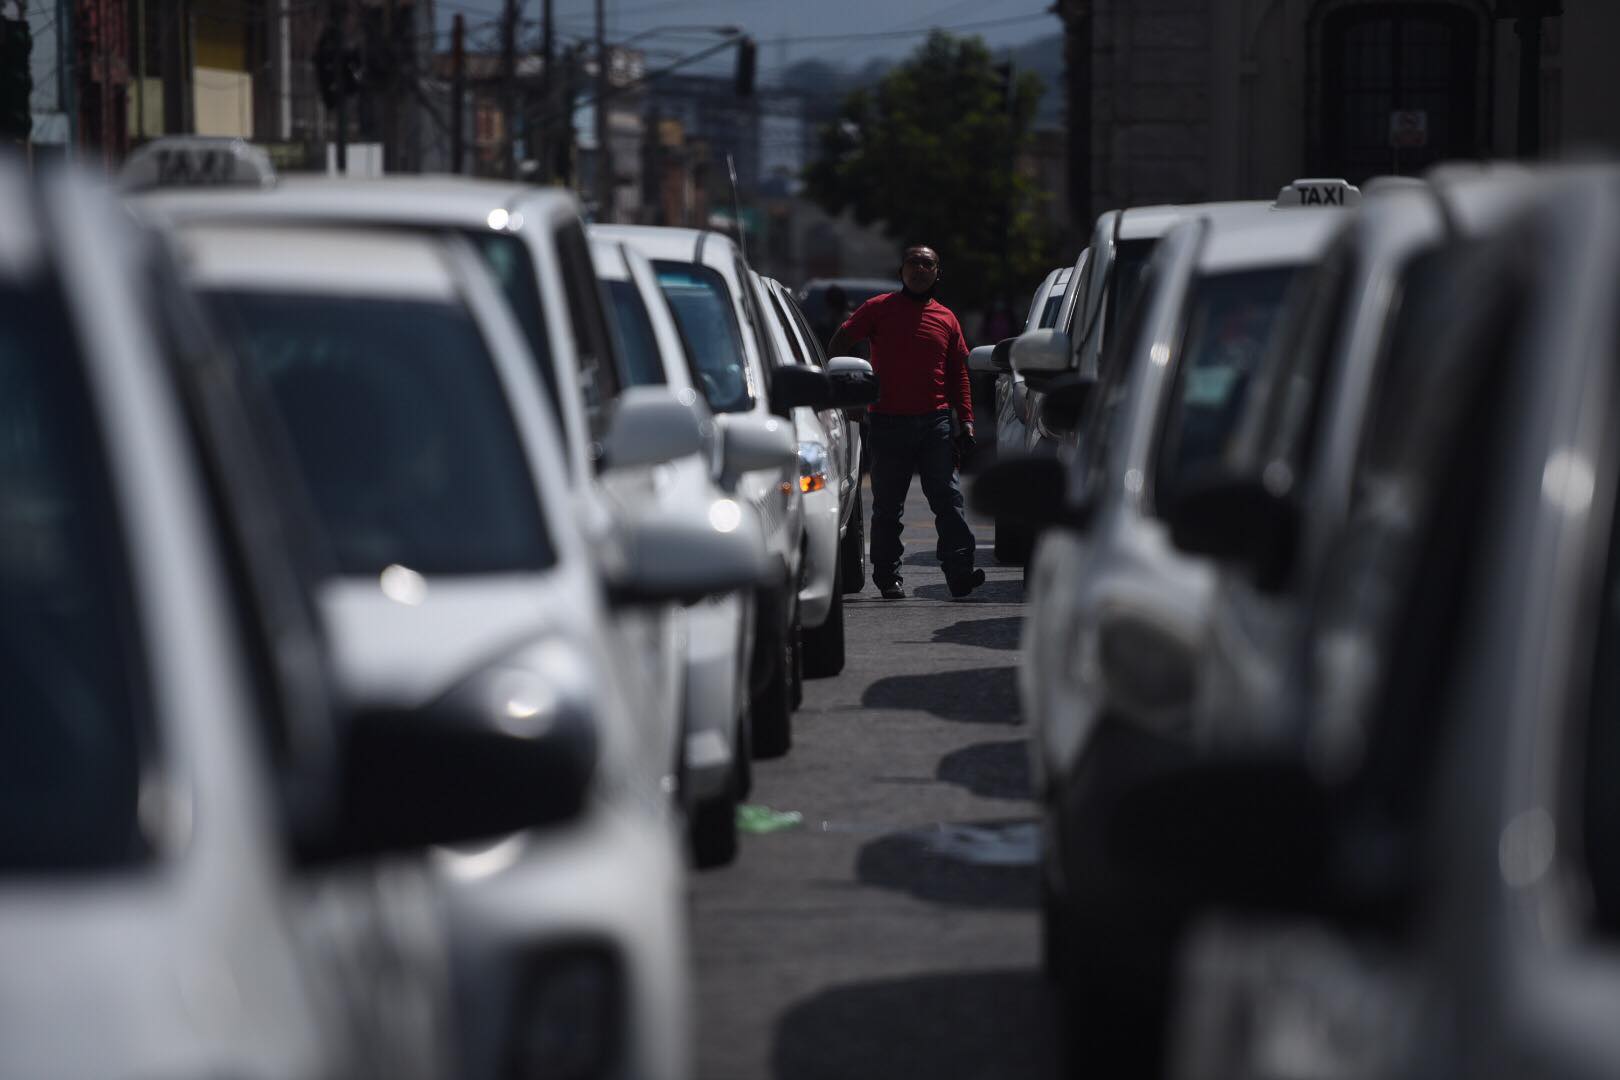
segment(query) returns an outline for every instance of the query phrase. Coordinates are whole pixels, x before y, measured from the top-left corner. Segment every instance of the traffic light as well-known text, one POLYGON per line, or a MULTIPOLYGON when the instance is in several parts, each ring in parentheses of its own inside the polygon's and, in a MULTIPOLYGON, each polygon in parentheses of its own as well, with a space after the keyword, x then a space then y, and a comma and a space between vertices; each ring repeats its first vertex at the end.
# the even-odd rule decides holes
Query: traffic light
POLYGON ((355 93, 360 87, 365 64, 359 50, 342 45, 340 33, 334 25, 328 25, 322 32, 317 42, 314 58, 319 94, 326 108, 335 110, 341 98, 355 93))
POLYGON ((748 97, 753 95, 755 86, 757 45, 751 37, 744 36, 738 40, 737 45, 735 80, 735 94, 739 97, 748 97))
POLYGON ((25 142, 31 134, 32 124, 31 106, 32 74, 30 59, 32 47, 31 29, 27 21, 0 17, 0 141, 25 142))

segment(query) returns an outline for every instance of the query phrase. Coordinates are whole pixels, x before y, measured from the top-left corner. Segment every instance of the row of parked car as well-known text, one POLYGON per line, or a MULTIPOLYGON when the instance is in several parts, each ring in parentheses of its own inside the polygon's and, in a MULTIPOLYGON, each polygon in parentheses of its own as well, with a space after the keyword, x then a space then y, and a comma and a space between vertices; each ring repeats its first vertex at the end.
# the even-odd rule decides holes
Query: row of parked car
POLYGON ((827 358, 786 288, 753 272, 730 238, 696 230, 586 226, 568 193, 452 177, 364 181, 274 178, 261 150, 225 140, 161 140, 137 152, 116 192, 76 174, 0 160, 0 689, 9 747, 0 760, 0 1076, 682 1078, 690 1073, 685 872, 736 857, 736 803, 749 791, 752 757, 786 753, 803 679, 843 667, 842 595, 862 587, 858 428, 846 414, 876 400, 876 380, 864 360, 827 358))
POLYGON ((976 481, 975 500, 1034 540, 1020 683, 1044 832, 1041 885, 1046 965, 1061 986, 1072 1066, 1091 1075, 1226 1077, 1594 1077, 1620 1074, 1620 711, 1620 532, 1616 519, 1620 445, 1620 171, 1609 166, 1462 165, 1353 188, 1339 181, 1296 181, 1275 202, 1135 208, 1104 215, 1074 268, 1049 277, 1022 336, 974 355, 980 368, 1001 368, 1008 414, 1023 422, 1029 456, 1004 458, 976 481))

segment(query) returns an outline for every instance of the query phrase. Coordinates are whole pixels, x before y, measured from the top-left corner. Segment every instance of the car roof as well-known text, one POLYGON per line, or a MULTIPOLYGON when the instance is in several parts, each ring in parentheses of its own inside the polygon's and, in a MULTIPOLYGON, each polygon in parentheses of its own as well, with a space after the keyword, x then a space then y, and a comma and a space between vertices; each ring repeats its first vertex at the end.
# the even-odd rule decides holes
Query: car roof
POLYGON ((592 259, 599 278, 616 281, 630 280, 630 275, 621 242, 601 237, 596 231, 596 227, 592 226, 588 233, 592 259))
POLYGON ((179 244, 185 254, 189 276, 205 288, 244 287, 256 290, 308 293, 312 291, 446 301, 457 294, 457 284, 440 245, 424 237, 357 229, 307 228, 235 223, 194 225, 178 230, 179 244))
POLYGON ((716 231, 667 226, 610 225, 601 224, 592 227, 592 235, 602 239, 631 243, 650 259, 669 262, 700 262, 706 265, 721 266, 736 253, 736 246, 729 237, 716 231))
POLYGON ((1252 205, 1245 207, 1222 206, 1211 213, 1198 213, 1197 217, 1210 223, 1210 230, 1199 254, 1197 271, 1204 274, 1229 272, 1273 266, 1296 265, 1313 261, 1319 257, 1329 242, 1353 215, 1340 209, 1272 209, 1266 204, 1252 205))
POLYGON ((262 215, 279 219, 305 216, 315 219, 377 220, 437 226, 508 228, 522 225, 520 214, 545 219, 565 215, 578 218, 579 209, 573 195, 565 190, 461 177, 433 176, 401 176, 371 179, 285 177, 272 188, 210 188, 160 189, 135 197, 134 204, 142 210, 184 221, 223 215, 236 220, 262 215))

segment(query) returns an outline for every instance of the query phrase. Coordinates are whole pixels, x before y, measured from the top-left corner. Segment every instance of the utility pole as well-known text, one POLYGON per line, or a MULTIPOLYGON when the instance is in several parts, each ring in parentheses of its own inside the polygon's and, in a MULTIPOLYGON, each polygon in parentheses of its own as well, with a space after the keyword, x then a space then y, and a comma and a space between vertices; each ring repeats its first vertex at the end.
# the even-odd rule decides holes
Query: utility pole
POLYGON ((348 60, 345 0, 332 0, 331 9, 332 24, 337 28, 337 39, 339 44, 340 76, 337 81, 336 106, 336 162, 338 175, 347 176, 347 109, 348 87, 347 70, 348 60))
POLYGON ((555 72, 554 0, 543 0, 542 52, 543 64, 539 118, 531 137, 537 142, 532 154, 539 167, 539 180, 549 181, 553 178, 554 136, 558 83, 555 72))
POLYGON ((503 133, 501 159, 501 173, 508 178, 516 177, 515 131, 517 115, 516 88, 516 37, 519 14, 518 0, 505 0, 505 8, 502 30, 502 89, 503 133))
POLYGON ((451 114, 451 150, 450 173, 461 174, 464 168, 465 61, 465 21, 462 14, 458 13, 453 16, 452 31, 451 114))
POLYGON ((608 102, 608 58, 605 41, 605 0, 595 0, 595 42, 597 66, 595 85, 595 128, 597 147, 597 166, 595 180, 598 222, 610 222, 614 220, 614 197, 612 152, 609 145, 608 102))

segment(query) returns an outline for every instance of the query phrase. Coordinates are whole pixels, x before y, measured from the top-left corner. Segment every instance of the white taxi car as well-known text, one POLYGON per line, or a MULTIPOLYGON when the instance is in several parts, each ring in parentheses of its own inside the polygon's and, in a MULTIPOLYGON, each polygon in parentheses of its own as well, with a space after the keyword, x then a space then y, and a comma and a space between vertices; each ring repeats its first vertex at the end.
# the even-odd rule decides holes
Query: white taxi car
MULTIPOLYGON (((573 511, 589 536, 603 540, 614 527, 652 509, 679 509, 683 494, 659 482, 661 461, 613 459, 607 440, 608 426, 616 416, 646 439, 670 438, 671 451, 662 460, 688 453, 700 419, 664 390, 646 390, 619 400, 630 381, 603 301, 576 200, 564 191, 452 177, 397 177, 382 181, 283 177, 270 187, 238 184, 199 189, 157 188, 132 200, 138 211, 158 221, 181 225, 214 222, 300 223, 453 233, 467 239, 490 265, 517 320, 558 427, 573 511)), ((675 606, 614 611, 612 621, 626 681, 648 722, 650 749, 664 760, 664 787, 674 796, 684 762, 682 733, 685 666, 684 622, 675 606)), ((605 542, 591 542, 592 549, 605 550, 605 542)))
MULTIPOLYGON (((610 610, 669 603, 754 584, 768 569, 733 512, 652 513, 588 536, 574 511, 559 435, 519 327, 478 253, 460 238, 280 223, 185 224, 178 231, 192 281, 239 352, 239 363, 285 434, 303 494, 330 557, 317 593, 345 701, 357 713, 410 731, 423 708, 454 705, 476 714, 493 710, 514 734, 588 724, 599 745, 596 775, 578 815, 542 831, 490 830, 491 839, 432 852, 448 928, 460 1075, 497 1078, 519 1061, 524 1072, 544 1075, 585 1060, 599 1073, 681 1077, 689 1070, 688 964, 685 949, 684 852, 662 781, 670 765, 653 739, 611 627, 610 610)), ((606 432, 604 453, 632 461, 664 452, 619 425, 606 432)), ((483 794, 470 786, 438 793, 477 806, 483 794)), ((542 790, 550 779, 538 770, 527 783, 542 790)))
POLYGON ((838 389, 838 405, 818 410, 800 406, 792 411, 799 440, 800 487, 804 500, 805 540, 805 569, 799 595, 805 676, 812 678, 834 676, 843 670, 845 655, 843 600, 851 576, 864 577, 859 481, 860 429, 845 413, 842 407, 875 402, 877 381, 868 362, 851 356, 827 361, 790 292, 775 279, 752 275, 773 340, 777 365, 793 364, 826 372, 838 389), (872 391, 856 400, 849 392, 859 383, 872 391))
MULTIPOLYGON (((740 250, 729 238, 714 232, 671 227, 604 225, 593 230, 598 238, 624 243, 650 259, 679 329, 689 367, 727 442, 743 432, 734 424, 738 419, 790 424, 794 407, 825 407, 831 389, 824 374, 793 366, 775 367, 769 326, 740 250)), ((780 582, 757 592, 755 647, 750 667, 751 743, 755 756, 772 757, 786 753, 791 745, 791 720, 801 669, 799 592, 804 574, 804 507, 797 463, 778 468, 760 468, 729 473, 723 484, 756 510, 766 535, 765 546, 780 582)))
MULTIPOLYGON (((697 866, 708 867, 732 861, 737 851, 736 807, 751 789, 748 674, 753 648, 755 594, 747 590, 711 596, 684 610, 686 652, 684 762, 681 784, 697 866)), ((701 505, 726 497, 719 483, 728 473, 781 465, 797 460, 792 434, 779 421, 756 422, 755 439, 725 441, 703 397, 696 390, 680 335, 650 263, 636 250, 620 242, 593 237, 591 252, 616 324, 630 377, 640 383, 664 385, 701 416, 705 442, 700 452, 671 462, 661 471, 658 482, 674 489, 676 502, 701 505)), ((733 433, 752 422, 747 417, 733 420, 733 433)))
POLYGON ((1287 188, 1276 205, 1218 204, 1179 211, 1183 219, 1159 241, 1130 323, 1118 328, 1087 411, 1079 453, 1068 472, 1058 461, 1037 458, 992 468, 978 482, 984 500, 1020 503, 1023 513, 1046 524, 1034 553, 1019 683, 1022 707, 1032 726, 1032 771, 1044 818, 1042 891, 1048 962, 1070 1000, 1095 1021, 1074 1032, 1077 1051, 1101 1054, 1146 1073, 1160 1046, 1175 913, 1121 902, 1109 889, 1111 860, 1124 857, 1101 833, 1102 808, 1144 773, 1182 752, 1195 681, 1197 649, 1206 629, 1214 573, 1209 563, 1175 550, 1162 515, 1189 473, 1222 454, 1295 279, 1314 265, 1346 218, 1344 210, 1292 209, 1287 188))

